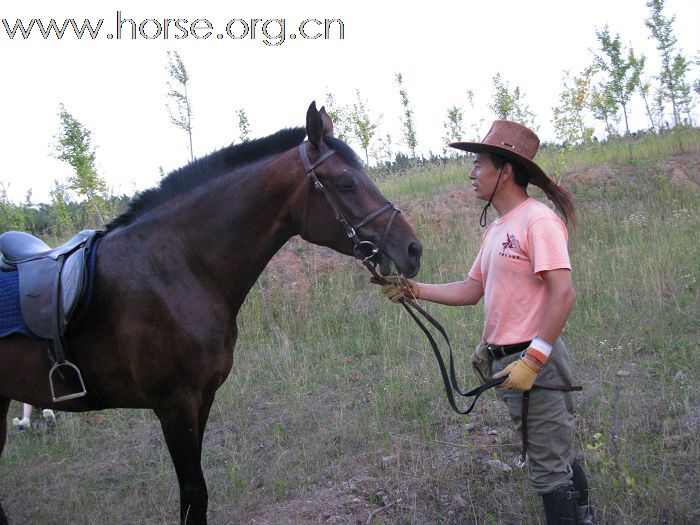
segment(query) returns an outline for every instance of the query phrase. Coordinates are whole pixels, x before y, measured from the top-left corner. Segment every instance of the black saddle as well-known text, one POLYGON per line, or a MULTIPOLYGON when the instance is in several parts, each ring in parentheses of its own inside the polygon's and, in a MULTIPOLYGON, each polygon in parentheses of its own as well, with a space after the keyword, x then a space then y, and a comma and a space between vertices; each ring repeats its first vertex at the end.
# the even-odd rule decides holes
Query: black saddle
POLYGON ((79 370, 66 359, 63 339, 68 325, 87 288, 89 275, 88 260, 97 232, 90 230, 84 230, 62 245, 53 249, 39 239, 25 232, 11 231, 0 235, 0 250, 3 254, 0 260, 0 271, 19 271, 20 308, 26 324, 32 334, 39 338, 53 341, 54 364, 49 374, 49 380, 54 403, 85 395, 86 391, 79 370), (74 371, 81 385, 81 391, 58 397, 54 396, 53 373, 60 367, 69 367, 74 371))

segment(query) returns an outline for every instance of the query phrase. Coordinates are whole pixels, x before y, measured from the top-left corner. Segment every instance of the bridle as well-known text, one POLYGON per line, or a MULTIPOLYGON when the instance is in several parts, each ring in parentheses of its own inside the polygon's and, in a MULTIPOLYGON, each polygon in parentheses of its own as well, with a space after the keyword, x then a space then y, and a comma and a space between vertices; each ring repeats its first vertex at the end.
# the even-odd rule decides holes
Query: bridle
MULTIPOLYGON (((353 243, 353 253, 367 268, 373 276, 373 281, 383 285, 386 281, 376 270, 376 256, 384 250, 388 235, 395 218, 400 212, 390 201, 364 217, 356 224, 352 226, 343 213, 335 197, 324 187, 315 174, 314 169, 337 152, 332 149, 328 149, 315 161, 311 163, 307 154, 308 142, 303 142, 299 147, 299 153, 305 169, 315 189, 323 195, 333 211, 336 219, 341 225, 353 243), (392 213, 378 246, 370 241, 360 239, 357 234, 357 230, 388 211, 392 213)), ((478 398, 484 391, 505 381, 505 377, 493 379, 476 388, 465 393, 461 391, 457 381, 451 344, 445 330, 440 323, 436 320, 413 299, 406 297, 401 297, 400 302, 429 340, 438 363, 448 401, 453 410, 459 414, 467 414, 472 411, 478 398), (437 329, 445 340, 449 349, 449 376, 437 344, 431 333, 415 312, 419 313, 433 326, 437 329), (460 410, 455 402, 454 393, 464 397, 475 397, 467 410, 460 410)))
POLYGON ((368 214, 353 225, 347 218, 336 198, 319 180, 315 173, 314 169, 337 152, 333 149, 328 149, 316 160, 312 164, 308 156, 308 142, 303 142, 299 147, 299 152, 306 173, 309 177, 315 190, 322 194, 333 211, 335 219, 338 221, 353 244, 353 255, 373 270, 377 262, 377 257, 384 249, 393 223, 400 210, 388 201, 382 206, 368 214), (383 234, 378 245, 368 240, 361 240, 356 231, 387 212, 391 213, 383 234))

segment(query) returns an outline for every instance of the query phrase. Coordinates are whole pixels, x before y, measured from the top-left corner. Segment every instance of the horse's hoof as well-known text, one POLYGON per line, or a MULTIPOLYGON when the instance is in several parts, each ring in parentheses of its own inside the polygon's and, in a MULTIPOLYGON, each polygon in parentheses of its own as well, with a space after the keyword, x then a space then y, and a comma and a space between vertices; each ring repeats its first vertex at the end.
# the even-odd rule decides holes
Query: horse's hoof
POLYGON ((30 429, 31 427, 31 422, 30 418, 26 417, 25 417, 21 419, 17 418, 14 418, 12 422, 14 427, 18 430, 22 431, 26 431, 30 429))
POLYGON ((45 409, 42 411, 42 415, 46 423, 48 428, 54 428, 56 425, 56 419, 55 415, 53 411, 49 409, 45 409))

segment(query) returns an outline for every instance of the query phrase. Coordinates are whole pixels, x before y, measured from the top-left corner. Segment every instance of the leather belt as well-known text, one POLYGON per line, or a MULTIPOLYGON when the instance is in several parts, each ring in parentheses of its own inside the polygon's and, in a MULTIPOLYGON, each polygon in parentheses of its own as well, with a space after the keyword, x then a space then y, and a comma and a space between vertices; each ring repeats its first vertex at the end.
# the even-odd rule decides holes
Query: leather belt
POLYGON ((495 360, 501 359, 510 355, 521 352, 526 349, 530 346, 531 341, 524 342, 508 345, 499 345, 487 344, 487 350, 491 357, 495 360))

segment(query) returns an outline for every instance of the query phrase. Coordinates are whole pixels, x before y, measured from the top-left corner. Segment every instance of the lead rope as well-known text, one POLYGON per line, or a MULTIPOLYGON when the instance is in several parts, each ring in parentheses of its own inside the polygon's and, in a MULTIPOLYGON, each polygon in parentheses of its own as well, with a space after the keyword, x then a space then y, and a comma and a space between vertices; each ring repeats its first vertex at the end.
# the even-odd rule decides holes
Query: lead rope
MULTIPOLYGON (((469 414, 474 408, 477 400, 485 391, 504 382, 506 377, 495 378, 467 392, 462 392, 457 381, 451 344, 446 332, 440 323, 436 320, 413 299, 403 296, 399 301, 426 336, 437 360, 445 392, 450 406, 457 414, 464 415, 469 414), (428 329, 415 312, 420 313, 431 325, 437 329, 445 340, 449 350, 449 375, 435 339, 428 329), (463 397, 474 397, 469 407, 465 410, 459 409, 456 404, 454 392, 463 397)), ((368 261, 364 261, 364 264, 372 274, 374 281, 378 284, 385 284, 387 281, 377 273, 375 267, 368 261)))

